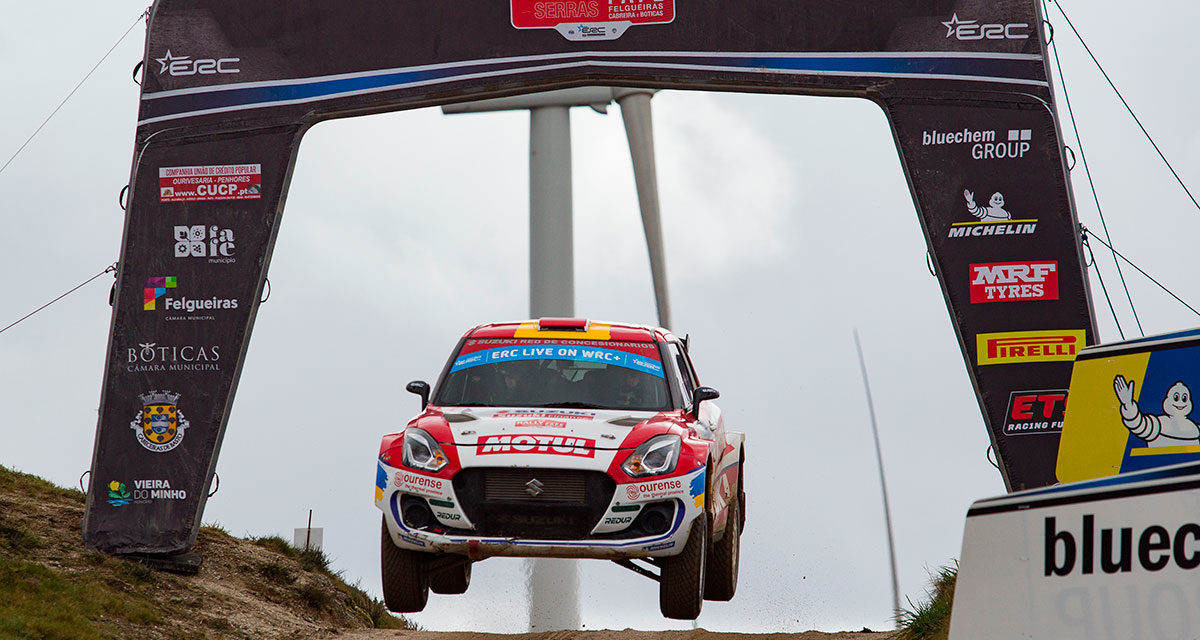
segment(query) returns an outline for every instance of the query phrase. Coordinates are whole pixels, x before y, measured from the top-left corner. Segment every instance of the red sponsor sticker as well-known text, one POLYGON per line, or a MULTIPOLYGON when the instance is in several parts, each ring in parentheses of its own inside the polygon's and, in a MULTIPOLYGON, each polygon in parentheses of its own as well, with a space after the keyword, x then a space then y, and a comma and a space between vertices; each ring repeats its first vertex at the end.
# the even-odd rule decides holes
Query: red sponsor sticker
POLYGON ((185 167, 159 167, 160 202, 211 201, 261 199, 262 184, 260 164, 235 164, 228 165, 193 166, 185 167))
POLYGON ((595 456, 595 440, 581 437, 553 436, 530 434, 515 434, 511 435, 503 435, 481 436, 477 442, 479 455, 500 454, 544 454, 583 457, 591 458, 595 456))
POLYGON ((660 498, 683 494, 687 488, 681 479, 676 478, 664 480, 629 484, 625 485, 625 494, 628 500, 651 499, 660 498))
POLYGON ((588 23, 610 23, 649 24, 668 23, 674 20, 674 0, 511 0, 511 17, 513 26, 517 28, 550 28, 569 23, 586 27, 588 23))
POLYGON ((969 269, 970 279, 970 303, 976 303, 1049 300, 1059 299, 1057 265, 1056 261, 1037 261, 1035 262, 1015 262, 971 264, 969 269))
POLYGON ((1042 433, 1057 433, 1061 432, 1068 395, 1068 389, 1055 389, 1052 390, 1018 391, 1010 393, 1010 399, 1004 425, 1005 435, 1018 435, 1042 433))
POLYGON ((529 420, 520 420, 514 423, 516 427, 538 427, 565 428, 568 424, 565 422, 556 420, 538 419, 533 419, 529 420))
POLYGON ((648 499, 664 497, 681 494, 687 489, 681 479, 671 479, 638 483, 637 489, 644 499, 648 499))
POLYGON ((440 494, 442 489, 443 480, 421 475, 413 474, 401 471, 396 473, 393 482, 396 487, 420 491, 432 491, 440 494))

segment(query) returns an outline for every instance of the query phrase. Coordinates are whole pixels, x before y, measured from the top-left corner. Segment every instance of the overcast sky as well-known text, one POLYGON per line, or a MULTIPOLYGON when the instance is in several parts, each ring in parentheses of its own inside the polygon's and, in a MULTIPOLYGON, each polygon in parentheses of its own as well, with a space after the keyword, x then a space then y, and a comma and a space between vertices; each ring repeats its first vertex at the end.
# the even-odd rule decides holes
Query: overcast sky
MULTIPOLYGON (((718 389, 729 427, 746 431, 748 512, 738 595, 731 603, 706 603, 698 624, 713 630, 777 631, 888 628, 891 597, 877 470, 851 330, 859 329, 869 367, 891 497, 903 601, 922 597, 929 572, 959 556, 964 513, 973 500, 1004 493, 1000 475, 984 458, 989 441, 937 282, 926 269, 925 245, 885 117, 866 100, 661 92, 652 103, 675 332, 690 336, 701 382, 718 389)), ((446 115, 431 109, 322 123, 309 132, 301 148, 270 272, 271 298, 260 309, 218 468, 222 485, 203 517, 238 535, 292 534, 312 509, 336 568, 378 595, 378 513, 371 500, 379 438, 402 427, 419 403, 402 389, 410 379, 434 380, 460 334, 475 323, 528 316, 528 114, 446 115)), ((129 73, 142 54, 145 30, 139 26, 0 176, 1 327, 104 269, 119 253, 123 218, 116 197, 130 175, 138 93, 129 73)), ((72 487, 90 464, 109 324, 109 275, 0 335, 0 463, 72 487)), ((1200 217, 1051 6, 1074 109, 1110 230, 1119 249, 1195 306, 1200 300, 1195 247, 1200 217)), ((1200 190, 1200 135, 1194 30, 1200 11, 1194 3, 1149 0, 1131 17, 1127 3, 1069 2, 1070 16, 1185 181, 1200 190)), ((615 105, 609 115, 572 110, 577 314, 594 319, 657 322, 624 130, 615 105)), ((40 3, 9 3, 0 22, 0 67, 6 80, 0 131, 0 164, 6 161, 146 7, 141 2, 115 1, 52 8, 40 3)), ((478 565, 466 596, 435 596, 416 620, 431 630, 524 631, 527 603, 519 588, 522 561, 493 559, 478 565)), ((659 616, 656 584, 604 561, 581 562, 585 628, 686 628, 659 616)), ((1140 276, 1125 271, 1146 334, 1197 326, 1196 317, 1140 276)), ((1081 163, 1072 176, 1082 222, 1098 233, 1101 227, 1081 163)), ((1093 270, 1090 274, 1102 340, 1119 338, 1093 270)), ((1127 337, 1139 335, 1124 297, 1113 300, 1127 337)), ((1110 255, 1096 254, 1110 294, 1119 288, 1110 255)), ((1075 145, 1057 84, 1067 139, 1075 145)))

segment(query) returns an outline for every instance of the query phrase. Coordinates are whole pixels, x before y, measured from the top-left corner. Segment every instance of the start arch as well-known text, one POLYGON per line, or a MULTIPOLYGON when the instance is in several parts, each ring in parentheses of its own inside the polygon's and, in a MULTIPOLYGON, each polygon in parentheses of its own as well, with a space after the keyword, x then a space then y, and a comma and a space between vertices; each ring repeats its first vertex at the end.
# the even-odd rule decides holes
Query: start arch
POLYGON ((1067 388, 1073 355, 1096 335, 1045 55, 1039 7, 1034 0, 1016 0, 988 5, 958 1, 814 0, 801 4, 762 0, 674 7, 673 2, 527 0, 483 3, 357 0, 296 8, 238 0, 158 0, 151 11, 131 186, 91 477, 172 477, 187 499, 161 501, 133 514, 90 491, 84 528, 87 545, 109 553, 187 550, 194 542, 263 286, 300 140, 307 129, 321 120, 578 86, 599 85, 862 97, 878 103, 887 115, 934 265, 1008 487, 1015 490, 1053 483, 1062 405, 1043 401, 1067 388), (196 352, 166 368, 144 344, 220 346, 221 370, 208 369, 196 352), (225 254, 236 237, 237 260, 225 254))

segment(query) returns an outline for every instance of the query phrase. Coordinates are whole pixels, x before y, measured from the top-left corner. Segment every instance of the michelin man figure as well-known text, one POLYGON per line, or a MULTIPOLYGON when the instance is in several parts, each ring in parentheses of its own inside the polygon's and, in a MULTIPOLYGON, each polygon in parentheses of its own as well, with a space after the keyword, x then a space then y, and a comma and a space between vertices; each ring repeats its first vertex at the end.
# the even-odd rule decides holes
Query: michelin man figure
POLYGON ((991 221, 1012 220, 1011 214, 1004 209, 1005 200, 1002 194, 997 192, 992 195, 986 207, 977 206, 974 199, 974 193, 969 190, 964 190, 964 197, 966 198, 968 211, 975 217, 983 221, 991 221))
POLYGON ((1123 423, 1135 436, 1147 442, 1150 447, 1193 445, 1200 444, 1200 426, 1188 418, 1193 407, 1190 390, 1183 382, 1177 382, 1169 388, 1162 405, 1165 415, 1143 415, 1133 400, 1135 385, 1135 381, 1127 381, 1123 376, 1119 375, 1114 378, 1114 391, 1121 404, 1120 411, 1123 423))

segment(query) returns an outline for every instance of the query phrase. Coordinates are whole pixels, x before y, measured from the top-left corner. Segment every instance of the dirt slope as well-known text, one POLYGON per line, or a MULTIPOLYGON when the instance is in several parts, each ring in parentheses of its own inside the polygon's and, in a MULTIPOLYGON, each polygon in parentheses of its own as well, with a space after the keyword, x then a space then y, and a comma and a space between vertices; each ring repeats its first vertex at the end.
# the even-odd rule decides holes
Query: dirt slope
POLYGON ((286 638, 300 640, 331 637, 345 631, 381 626, 406 627, 408 622, 387 613, 380 604, 330 571, 324 555, 299 553, 278 537, 244 541, 212 527, 202 527, 196 549, 205 559, 197 576, 182 576, 156 571, 134 562, 86 551, 80 538, 85 496, 77 491, 58 488, 38 478, 0 467, 0 638, 165 639, 286 638))
POLYGON ((385 639, 426 640, 877 640, 888 636, 880 633, 726 634, 701 630, 660 632, 618 631, 559 632, 511 635, 414 631, 404 619, 387 614, 381 604, 339 578, 321 554, 301 554, 278 538, 243 540, 211 527, 202 527, 196 549, 205 559, 197 576, 183 576, 155 571, 137 563, 87 551, 81 541, 84 495, 0 466, 0 639, 131 639, 135 640, 268 639, 309 640, 332 638, 351 640, 385 639))

